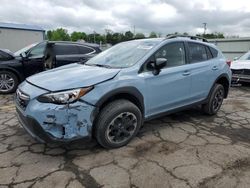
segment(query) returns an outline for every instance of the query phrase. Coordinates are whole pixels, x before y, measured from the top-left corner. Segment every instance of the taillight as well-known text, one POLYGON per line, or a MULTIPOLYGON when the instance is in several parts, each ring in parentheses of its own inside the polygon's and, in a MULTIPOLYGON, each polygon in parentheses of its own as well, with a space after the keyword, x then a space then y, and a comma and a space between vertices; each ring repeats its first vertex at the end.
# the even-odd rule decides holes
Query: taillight
POLYGON ((231 62, 232 61, 228 60, 226 62, 229 67, 231 66, 231 62))

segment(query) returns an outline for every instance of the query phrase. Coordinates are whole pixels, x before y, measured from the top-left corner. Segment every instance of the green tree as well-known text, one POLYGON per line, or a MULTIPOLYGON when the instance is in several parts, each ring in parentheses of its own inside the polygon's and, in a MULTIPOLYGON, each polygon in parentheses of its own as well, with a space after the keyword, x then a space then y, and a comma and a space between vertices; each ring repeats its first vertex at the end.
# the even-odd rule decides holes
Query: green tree
POLYGON ((86 40, 86 36, 87 36, 85 32, 79 32, 73 31, 75 32, 71 33, 71 40, 74 41, 82 40, 86 40))
POLYGON ((149 36, 149 38, 157 38, 157 36, 156 32, 151 32, 149 36))
POLYGON ((70 35, 69 35, 67 30, 62 28, 58 28, 58 29, 50 31, 50 29, 47 33, 48 40, 57 41, 69 41, 71 40, 70 35))
POLYGON ((135 39, 141 39, 145 38, 145 35, 142 33, 138 33, 135 35, 135 39))
POLYGON ((87 34, 86 41, 88 42, 95 43, 99 43, 97 44, 101 43, 99 42, 106 43, 106 40, 105 35, 102 35, 98 33, 92 33, 88 35, 87 34))
POLYGON ((200 36, 206 38, 206 39, 221 38, 225 38, 224 34, 219 32, 215 32, 213 33, 202 34, 198 34, 195 36, 200 36))
POLYGON ((133 39, 134 35, 131 31, 126 31, 124 35, 124 38, 126 41, 131 40, 133 39))
POLYGON ((121 33, 115 32, 117 33, 113 33, 112 35, 112 39, 111 44, 113 44, 113 45, 118 43, 122 41, 123 41, 124 37, 125 36, 121 33))
POLYGON ((52 31, 50 30, 48 30, 46 34, 46 38, 47 40, 51 40, 52 36, 52 31))

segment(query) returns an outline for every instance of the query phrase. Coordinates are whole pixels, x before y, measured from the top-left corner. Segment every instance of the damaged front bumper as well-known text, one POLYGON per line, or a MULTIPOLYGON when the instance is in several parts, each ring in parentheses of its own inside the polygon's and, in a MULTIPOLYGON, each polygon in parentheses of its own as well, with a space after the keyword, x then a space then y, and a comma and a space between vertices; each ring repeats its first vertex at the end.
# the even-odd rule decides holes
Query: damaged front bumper
MULTIPOLYGON (((93 119, 92 115, 96 107, 83 101, 78 101, 72 104, 60 105, 48 103, 42 103, 37 100, 31 97, 25 93, 28 97, 22 97, 22 91, 20 88, 17 93, 15 98, 17 114, 19 120, 21 124, 28 133, 34 138, 40 142, 49 142, 54 141, 67 142, 79 139, 91 139, 92 135, 92 123, 93 119)), ((36 87, 34 86, 28 86, 31 87, 36 87)))
POLYGON ((250 75, 237 74, 233 74, 232 77, 232 83, 240 83, 241 82, 250 83, 250 75))

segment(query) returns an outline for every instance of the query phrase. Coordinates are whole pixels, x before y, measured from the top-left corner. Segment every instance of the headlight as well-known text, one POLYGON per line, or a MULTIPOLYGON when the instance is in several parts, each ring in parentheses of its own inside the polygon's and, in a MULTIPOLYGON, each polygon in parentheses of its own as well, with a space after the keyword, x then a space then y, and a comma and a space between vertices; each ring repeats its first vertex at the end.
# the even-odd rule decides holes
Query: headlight
POLYGON ((39 96, 37 100, 40 102, 47 103, 63 104, 72 103, 76 101, 81 97, 83 96, 91 90, 94 88, 92 87, 86 87, 88 88, 83 88, 58 92, 46 94, 39 96))

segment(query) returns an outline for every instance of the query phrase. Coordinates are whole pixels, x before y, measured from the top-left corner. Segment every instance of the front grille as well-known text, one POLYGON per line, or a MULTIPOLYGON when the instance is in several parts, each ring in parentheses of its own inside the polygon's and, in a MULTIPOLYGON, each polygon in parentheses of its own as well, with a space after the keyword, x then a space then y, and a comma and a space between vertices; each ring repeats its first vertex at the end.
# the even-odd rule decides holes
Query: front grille
POLYGON ((250 75, 250 70, 248 69, 240 69, 236 70, 232 69, 232 74, 241 75, 250 75))
POLYGON ((18 105, 24 110, 25 110, 28 104, 30 99, 29 95, 26 94, 19 89, 17 89, 16 94, 16 100, 18 105))

